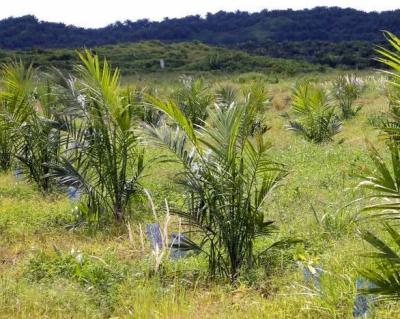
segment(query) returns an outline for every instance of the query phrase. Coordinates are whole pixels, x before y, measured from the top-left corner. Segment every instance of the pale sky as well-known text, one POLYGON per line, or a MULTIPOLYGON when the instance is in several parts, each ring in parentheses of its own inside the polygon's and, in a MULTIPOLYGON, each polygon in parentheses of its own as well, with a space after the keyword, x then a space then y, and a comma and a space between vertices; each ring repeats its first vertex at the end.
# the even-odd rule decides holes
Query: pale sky
POLYGON ((400 0, 394 0, 198 0, 194 1, 188 0, 20 0, 6 1, 1 2, 0 19, 12 16, 16 17, 28 14, 33 14, 41 20, 71 24, 86 27, 100 27, 117 21, 134 20, 145 18, 158 21, 166 17, 172 18, 195 14, 204 15, 208 12, 216 12, 220 10, 231 11, 239 10, 253 12, 265 9, 269 10, 290 8, 294 9, 312 8, 318 6, 329 6, 350 7, 367 11, 380 11, 400 9, 400 0))

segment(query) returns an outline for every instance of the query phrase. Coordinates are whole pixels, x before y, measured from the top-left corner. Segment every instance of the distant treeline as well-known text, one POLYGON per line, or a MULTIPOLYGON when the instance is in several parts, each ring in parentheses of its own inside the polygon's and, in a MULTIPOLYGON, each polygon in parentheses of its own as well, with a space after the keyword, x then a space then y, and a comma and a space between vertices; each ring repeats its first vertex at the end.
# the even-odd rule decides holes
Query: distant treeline
POLYGON ((386 30, 400 34, 400 10, 383 12, 379 13, 375 12, 368 13, 351 9, 318 7, 313 9, 296 11, 290 10, 269 11, 265 10, 258 13, 237 12, 233 13, 221 12, 209 14, 204 18, 197 16, 189 16, 178 19, 165 19, 160 22, 152 22, 146 19, 135 21, 117 22, 100 29, 85 29, 58 23, 40 22, 33 16, 26 16, 18 18, 10 18, 0 21, 0 48, 7 49, 56 48, 73 48, 85 46, 91 47, 111 44, 152 40, 160 40, 166 42, 180 42, 197 40, 208 44, 238 48, 254 53, 274 56, 305 59, 309 61, 335 66, 342 65, 359 68, 373 65, 371 59, 374 55, 373 44, 382 43, 383 39, 381 31, 386 30))

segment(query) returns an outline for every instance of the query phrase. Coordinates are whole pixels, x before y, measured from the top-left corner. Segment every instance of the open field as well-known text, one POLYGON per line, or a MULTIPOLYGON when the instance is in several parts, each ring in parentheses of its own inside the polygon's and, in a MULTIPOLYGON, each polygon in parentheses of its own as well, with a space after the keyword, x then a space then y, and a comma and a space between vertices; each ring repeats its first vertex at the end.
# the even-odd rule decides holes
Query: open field
MULTIPOLYGON (((125 222, 117 224, 112 223, 95 230, 84 224, 77 224, 76 202, 69 200, 63 191, 58 191, 45 195, 38 191, 33 184, 19 178, 8 172, 0 175, 0 318, 349 318, 353 317, 354 300, 357 294, 355 283, 359 275, 358 270, 371 262, 361 254, 371 251, 370 246, 360 238, 359 231, 366 228, 386 238, 379 221, 363 219, 360 210, 363 203, 351 203, 367 193, 358 187, 360 172, 367 167, 373 167, 366 148, 366 138, 380 150, 385 146, 373 124, 389 109, 386 94, 386 79, 378 72, 363 72, 358 75, 366 86, 355 104, 363 106, 357 116, 343 122, 343 130, 333 137, 333 141, 320 144, 309 142, 286 128, 288 121, 284 114, 292 116, 291 99, 293 86, 301 77, 272 80, 261 73, 250 73, 234 76, 217 76, 205 80, 213 93, 222 86, 230 86, 240 91, 256 82, 266 88, 270 100, 264 113, 266 124, 270 127, 265 138, 273 144, 269 154, 275 161, 285 164, 288 174, 263 205, 265 219, 275 221, 280 230, 265 239, 257 239, 255 247, 263 247, 286 238, 297 238, 303 241, 283 249, 272 250, 263 264, 241 274, 233 286, 225 279, 212 280, 208 277, 206 256, 201 254, 174 261, 164 258, 156 272, 157 262, 145 234, 146 224, 160 221, 163 226, 166 219, 165 199, 173 207, 182 207, 184 202, 184 187, 175 183, 174 178, 181 168, 179 164, 156 162, 146 169, 143 184, 153 198, 158 221, 145 195, 136 199, 125 222), (306 282, 298 262, 324 269, 320 289, 306 282)), ((151 87, 162 95, 168 95, 180 84, 175 76, 154 80, 152 75, 148 77, 128 77, 123 80, 124 86, 151 87)), ((400 318, 400 305, 395 302, 376 303, 373 318, 400 318)), ((328 88, 339 73, 313 74, 313 81, 328 88)), ((166 153, 150 143, 146 146, 145 161, 166 153)), ((179 231, 181 227, 179 218, 174 215, 168 225, 168 232, 179 231)))

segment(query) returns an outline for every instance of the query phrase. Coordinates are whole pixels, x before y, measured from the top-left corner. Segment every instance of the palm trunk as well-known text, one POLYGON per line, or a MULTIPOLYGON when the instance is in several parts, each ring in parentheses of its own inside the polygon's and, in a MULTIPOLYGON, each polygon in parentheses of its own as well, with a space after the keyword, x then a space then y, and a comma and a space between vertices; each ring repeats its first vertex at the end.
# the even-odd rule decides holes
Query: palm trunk
POLYGON ((114 207, 114 215, 117 222, 119 223, 123 222, 124 218, 124 209, 121 203, 119 202, 117 202, 114 207))

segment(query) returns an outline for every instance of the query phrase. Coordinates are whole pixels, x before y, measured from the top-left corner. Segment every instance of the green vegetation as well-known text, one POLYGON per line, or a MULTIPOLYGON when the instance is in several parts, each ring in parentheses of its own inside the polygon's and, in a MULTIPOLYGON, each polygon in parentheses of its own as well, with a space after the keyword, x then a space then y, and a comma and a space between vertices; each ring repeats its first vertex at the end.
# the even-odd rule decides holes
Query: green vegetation
POLYGON ((80 55, 83 66, 77 68, 81 78, 73 85, 69 94, 71 105, 64 110, 68 115, 59 123, 65 127, 64 148, 67 154, 62 156, 60 165, 48 164, 51 170, 48 176, 56 178, 61 184, 77 188, 87 197, 86 204, 80 206, 80 211, 84 214, 86 219, 97 221, 102 217, 112 215, 120 222, 124 219, 132 196, 139 192, 141 187, 139 182, 144 169, 143 156, 144 151, 139 145, 139 139, 133 128, 134 116, 134 99, 129 89, 122 93, 119 84, 119 70, 112 71, 106 61, 101 65, 97 56, 94 56, 88 50, 84 55, 80 55))
POLYGON ((193 78, 189 77, 185 77, 181 79, 182 83, 181 86, 174 95, 176 103, 192 124, 197 125, 201 125, 206 119, 208 115, 208 109, 213 103, 214 98, 209 89, 202 79, 193 80, 193 78))
MULTIPOLYGON (((268 156, 269 144, 264 141, 264 132, 253 130, 257 113, 262 107, 265 99, 264 92, 252 89, 243 103, 234 103, 226 110, 217 105, 209 115, 207 122, 195 130, 192 121, 174 103, 155 100, 154 105, 170 116, 179 126, 183 134, 168 126, 157 128, 149 128, 151 136, 159 143, 163 144, 175 154, 184 168, 178 182, 184 186, 188 195, 187 208, 179 214, 188 224, 198 229, 202 237, 200 246, 192 242, 192 246, 205 252, 208 258, 209 273, 213 276, 222 275, 229 278, 233 283, 237 280, 241 270, 246 265, 247 270, 251 270, 254 263, 267 253, 268 247, 255 252, 253 248, 258 237, 269 236, 274 231, 273 222, 265 219, 262 209, 263 204, 284 175, 284 168, 268 156)), ((196 93, 192 94, 193 99, 202 100, 196 93)))
POLYGON ((26 68, 21 62, 8 65, 4 65, 2 69, 2 74, 3 87, 0 112, 2 130, 5 137, 4 149, 5 157, 4 161, 6 167, 11 165, 5 161, 10 157, 7 151, 12 151, 13 155, 17 158, 22 169, 29 178, 35 182, 40 190, 47 192, 51 189, 52 182, 48 176, 49 170, 44 164, 50 165, 58 162, 60 149, 60 133, 57 125, 56 118, 60 116, 56 108, 58 95, 48 83, 49 79, 44 79, 39 83, 35 83, 35 72, 32 67, 26 68), (12 141, 12 145, 7 145, 8 141, 12 141))
MULTIPOLYGON (((396 112, 399 101, 391 95, 389 95, 392 115, 388 121, 380 125, 385 139, 386 148, 390 154, 390 165, 386 164, 384 159, 373 146, 370 146, 370 155, 374 163, 375 170, 366 172, 364 179, 359 185, 372 191, 367 197, 373 200, 372 204, 368 204, 363 211, 373 212, 371 216, 384 220, 384 229, 389 234, 390 240, 393 244, 394 248, 389 244, 380 239, 369 231, 363 232, 363 238, 373 246, 377 251, 368 255, 375 260, 375 267, 364 269, 361 272, 375 285, 367 290, 370 293, 377 293, 385 299, 394 300, 399 300, 400 294, 399 277, 400 279, 399 260, 400 234, 395 226, 389 224, 399 217, 400 177, 400 146, 399 142, 400 130, 399 131, 400 123, 396 112)), ((400 39, 390 33, 385 33, 392 47, 393 51, 383 48, 379 50, 382 56, 381 61, 390 67, 392 71, 387 72, 390 78, 389 84, 395 90, 399 90, 399 84, 400 76, 398 72, 400 69, 400 39)))
MULTIPOLYGON (((130 44, 111 45, 93 48, 93 51, 101 57, 107 57, 113 67, 119 67, 125 76, 153 72, 161 73, 170 72, 192 72, 241 73, 253 71, 263 72, 267 74, 293 75, 299 73, 324 71, 323 67, 305 62, 286 59, 272 58, 264 56, 251 55, 241 51, 205 45, 198 42, 188 43, 166 44, 159 41, 149 41, 130 44), (165 69, 161 70, 160 59, 164 59, 165 69)), ((72 71, 74 64, 78 63, 79 59, 74 49, 35 49, 24 51, 0 51, 0 62, 6 62, 12 59, 20 59, 27 64, 33 63, 35 67, 49 68, 53 66, 62 70, 72 71)))
MULTIPOLYGON (((200 41, 206 44, 239 49, 256 55, 301 60, 337 68, 361 69, 376 67, 374 45, 384 43, 380 31, 389 30, 395 33, 400 33, 399 10, 380 12, 364 12, 349 8, 329 7, 317 7, 312 9, 296 10, 264 10, 252 13, 239 11, 233 12, 220 11, 215 13, 209 13, 204 17, 197 15, 154 22, 147 19, 135 21, 118 21, 105 27, 96 29, 87 29, 56 23, 40 21, 33 16, 25 16, 0 20, 0 48, 13 50, 28 49, 95 47, 113 44, 130 43, 151 40, 157 40, 169 43, 200 41)), ((212 57, 212 64, 220 64, 218 57, 212 57)), ((65 57, 53 56, 54 61, 65 57)), ((121 65, 124 70, 129 68, 121 65)))
POLYGON ((398 229, 400 148, 398 132, 399 80, 399 39, 388 33, 392 49, 381 49, 382 59, 392 70, 383 74, 369 72, 350 76, 336 73, 316 74, 313 79, 283 76, 272 82, 269 74, 255 72, 242 75, 214 74, 209 77, 176 77, 172 73, 153 82, 151 73, 146 79, 125 78, 122 82, 118 71, 89 51, 85 51, 71 74, 55 71, 47 73, 19 62, 2 66, 0 155, 4 155, 0 186, 0 317, 9 318, 132 318, 273 318, 352 318, 356 301, 365 295, 373 295, 367 310, 370 318, 396 318, 400 316, 399 293, 399 233, 398 229), (344 116, 340 98, 334 98, 334 88, 350 77, 364 86, 356 95, 344 93, 353 111, 356 104, 364 107, 341 122, 338 116, 344 116), (146 225, 159 223, 161 243, 155 243, 146 225), (363 290, 355 283, 369 279, 363 290), (301 133, 296 135, 287 130, 288 125, 301 133))
POLYGON ((363 83, 353 74, 351 75, 343 76, 339 76, 332 86, 333 94, 338 103, 342 113, 342 117, 345 119, 348 119, 356 115, 361 109, 361 107, 354 107, 354 102, 359 98, 361 93, 363 89, 363 83))
POLYGON ((297 85, 293 94, 293 109, 297 115, 297 120, 289 122, 288 129, 296 132, 302 135, 307 139, 314 142, 319 143, 332 140, 333 136, 340 132, 342 124, 338 119, 335 113, 335 109, 326 92, 321 88, 308 82, 302 82, 297 85))

